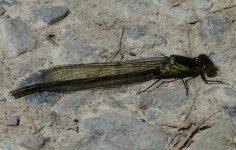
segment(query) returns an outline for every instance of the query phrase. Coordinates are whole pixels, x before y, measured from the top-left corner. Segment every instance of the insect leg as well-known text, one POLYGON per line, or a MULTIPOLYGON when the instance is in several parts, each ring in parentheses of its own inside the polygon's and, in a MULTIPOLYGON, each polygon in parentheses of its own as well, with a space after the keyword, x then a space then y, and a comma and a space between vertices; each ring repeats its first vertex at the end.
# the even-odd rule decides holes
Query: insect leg
POLYGON ((188 96, 189 86, 188 88, 187 80, 185 81, 182 79, 181 79, 185 87, 186 91, 186 96, 188 96))
POLYGON ((215 80, 206 80, 206 82, 204 83, 209 84, 226 84, 226 82, 215 80))
POLYGON ((186 96, 188 96, 189 86, 188 85, 188 81, 197 77, 192 77, 185 80, 183 79, 181 79, 185 87, 186 91, 186 96))
POLYGON ((164 81, 162 82, 157 86, 152 90, 154 90, 158 88, 162 85, 166 83, 174 82, 175 81, 180 80, 178 79, 174 79, 169 81, 164 81))
POLYGON ((205 74, 201 73, 201 77, 203 81, 207 84, 228 84, 222 81, 212 80, 207 80, 205 74))
POLYGON ((152 84, 144 90, 138 92, 137 94, 139 94, 145 92, 158 82, 162 79, 159 79, 157 80, 152 84))

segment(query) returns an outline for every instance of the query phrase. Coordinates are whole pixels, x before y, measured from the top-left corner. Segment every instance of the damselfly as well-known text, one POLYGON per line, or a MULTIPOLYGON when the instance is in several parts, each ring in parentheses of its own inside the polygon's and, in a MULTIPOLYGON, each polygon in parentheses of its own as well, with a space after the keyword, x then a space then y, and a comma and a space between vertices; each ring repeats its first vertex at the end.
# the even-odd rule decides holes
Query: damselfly
POLYGON ((218 69, 206 54, 201 54, 197 57, 191 58, 183 56, 176 55, 157 57, 138 59, 126 61, 108 62, 99 63, 77 64, 68 65, 62 66, 56 66, 47 70, 42 76, 43 82, 27 86, 11 91, 11 93, 14 98, 18 98, 35 93, 40 92, 64 92, 73 91, 96 88, 107 87, 112 87, 120 85, 129 84, 148 81, 150 80, 157 79, 155 83, 163 79, 178 79, 182 80, 184 85, 186 89, 186 94, 188 94, 188 84, 187 82, 191 79, 201 76, 201 78, 206 84, 213 83, 225 83, 221 81, 209 80, 205 77, 216 77, 218 69))

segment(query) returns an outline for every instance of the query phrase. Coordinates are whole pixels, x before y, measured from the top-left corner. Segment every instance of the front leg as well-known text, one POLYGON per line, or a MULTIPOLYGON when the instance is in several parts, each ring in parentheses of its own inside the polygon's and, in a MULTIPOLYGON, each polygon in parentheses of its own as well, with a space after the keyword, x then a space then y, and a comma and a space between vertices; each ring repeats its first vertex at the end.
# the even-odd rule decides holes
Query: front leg
POLYGON ((188 96, 189 89, 188 82, 188 81, 193 79, 197 77, 198 76, 194 76, 192 77, 191 77, 185 80, 183 79, 181 79, 185 87, 186 91, 186 96, 188 96))
POLYGON ((203 73, 201 73, 201 77, 203 81, 207 84, 227 84, 225 82, 216 80, 207 80, 205 74, 203 73))

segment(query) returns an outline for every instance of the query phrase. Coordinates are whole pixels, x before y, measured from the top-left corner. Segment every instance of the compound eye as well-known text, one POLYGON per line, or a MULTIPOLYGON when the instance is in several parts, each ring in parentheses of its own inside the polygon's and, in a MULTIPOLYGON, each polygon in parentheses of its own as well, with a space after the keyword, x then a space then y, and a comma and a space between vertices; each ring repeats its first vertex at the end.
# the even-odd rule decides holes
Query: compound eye
POLYGON ((206 74, 208 74, 211 70, 211 69, 210 65, 203 65, 202 67, 202 71, 206 74))
POLYGON ((213 65, 207 64, 209 65, 204 65, 203 70, 204 68, 204 71, 207 75, 209 77, 215 77, 217 74, 217 69, 218 71, 217 67, 211 66, 213 65))

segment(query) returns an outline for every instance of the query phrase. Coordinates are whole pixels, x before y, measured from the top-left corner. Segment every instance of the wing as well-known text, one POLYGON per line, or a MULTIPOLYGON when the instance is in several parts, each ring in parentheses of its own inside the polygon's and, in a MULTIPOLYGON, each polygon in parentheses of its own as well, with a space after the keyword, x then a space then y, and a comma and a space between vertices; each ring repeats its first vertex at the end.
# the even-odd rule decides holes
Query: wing
POLYGON ((56 66, 47 70, 42 76, 43 80, 43 82, 62 81, 79 79, 92 78, 97 78, 107 76, 111 76, 115 75, 126 74, 134 72, 139 72, 146 71, 152 69, 157 69, 157 68, 165 66, 168 62, 168 57, 154 57, 152 58, 148 58, 131 60, 127 61, 113 62, 92 63, 86 64, 76 64, 60 66, 56 66))
POLYGON ((11 95, 15 98, 19 98, 28 95, 39 92, 46 92, 44 91, 51 92, 61 92, 76 91, 80 90, 96 88, 107 87, 112 87, 120 85, 129 84, 148 81, 153 79, 157 77, 160 73, 160 71, 155 69, 144 71, 124 74, 122 74, 107 76, 95 78, 89 78, 79 79, 60 81, 55 81, 43 83, 40 83, 27 86, 11 91, 11 95))

